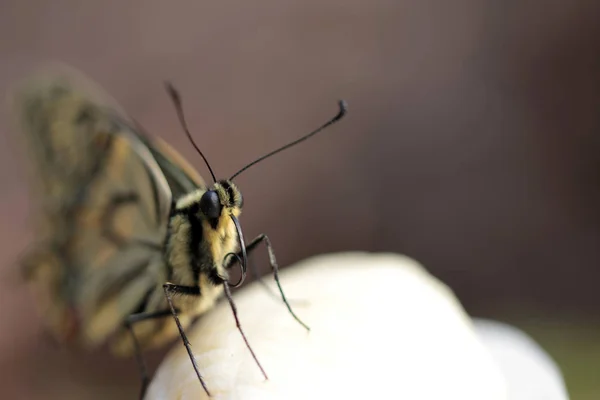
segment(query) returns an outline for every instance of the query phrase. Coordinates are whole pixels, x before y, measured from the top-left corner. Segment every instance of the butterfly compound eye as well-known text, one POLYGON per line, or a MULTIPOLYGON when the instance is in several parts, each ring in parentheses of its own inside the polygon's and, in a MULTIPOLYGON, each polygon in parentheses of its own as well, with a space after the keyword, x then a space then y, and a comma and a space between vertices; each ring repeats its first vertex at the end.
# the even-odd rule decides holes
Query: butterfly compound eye
POLYGON ((206 217, 210 219, 215 219, 220 217, 221 211, 221 206, 217 192, 211 190, 204 193, 201 198, 200 203, 200 210, 206 217))

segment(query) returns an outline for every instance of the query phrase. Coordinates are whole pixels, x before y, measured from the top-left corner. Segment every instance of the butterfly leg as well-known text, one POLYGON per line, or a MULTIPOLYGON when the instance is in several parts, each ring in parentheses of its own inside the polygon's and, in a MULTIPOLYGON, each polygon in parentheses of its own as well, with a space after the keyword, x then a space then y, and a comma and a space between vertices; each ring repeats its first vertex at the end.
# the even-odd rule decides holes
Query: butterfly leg
MULTIPOLYGON (((279 268, 276 260, 273 248, 269 239, 265 234, 260 234, 246 246, 246 253, 249 254, 258 247, 260 243, 264 242, 268 252, 270 265, 273 273, 273 276, 279 291, 282 299, 288 310, 295 320, 308 331, 310 331, 310 329, 294 312, 291 307, 290 303, 286 297, 280 283, 278 272, 279 268)), ((225 268, 229 268, 238 260, 233 256, 225 268)), ((242 257, 242 253, 240 251, 237 256, 242 257)))
POLYGON ((180 334, 184 346, 187 352, 195 372, 202 386, 209 397, 211 396, 205 383, 201 375, 195 358, 192 352, 190 343, 186 335, 179 319, 177 311, 173 305, 172 296, 174 294, 193 296, 200 296, 200 288, 198 287, 177 285, 171 283, 167 283, 163 285, 164 292, 170 309, 170 312, 174 319, 180 334))
MULTIPOLYGON (((260 274, 257 268, 255 263, 250 259, 248 261, 250 271, 252 276, 265 290, 272 298, 278 301, 280 300, 279 296, 267 285, 263 278, 260 274)), ((234 262, 238 260, 234 259, 233 259, 234 262)), ((239 256, 241 257, 241 253, 239 256)), ((292 300, 289 301, 292 302, 292 300)))
MULTIPOLYGON (((176 294, 198 296, 200 295, 200 289, 197 287, 182 286, 169 283, 163 284, 163 286, 168 303, 178 328, 182 340, 197 376, 201 384, 210 398, 211 395, 200 373, 194 356, 191 349, 191 345, 186 335, 180 322, 175 308, 172 301, 172 295, 176 294)), ((266 373, 258 360, 243 331, 239 320, 236 307, 233 301, 227 281, 223 281, 224 291, 232 310, 236 324, 236 326, 241 334, 244 341, 251 354, 265 378, 268 379, 266 373)))
POLYGON ((268 377, 265 371, 249 343, 240 323, 237 312, 237 308, 233 300, 227 280, 223 281, 224 292, 227 299, 229 303, 235 320, 236 326, 242 337, 255 362, 261 371, 265 379, 268 380, 268 377))
MULTIPOLYGON (((279 295, 275 292, 273 290, 270 286, 268 286, 262 276, 261 277, 255 263, 249 257, 248 262, 249 268, 251 275, 264 289, 268 293, 270 297, 276 301, 280 301, 281 299, 279 295)), ((288 303, 291 305, 305 305, 308 303, 304 300, 300 299, 288 299, 288 303)), ((237 261, 234 257, 233 262, 237 261)), ((241 257, 241 253, 237 255, 241 257)))
POLYGON ((125 326, 131 334, 134 347, 135 356, 142 383, 139 399, 143 399, 150 381, 150 375, 149 377, 147 366, 143 357, 142 350, 133 328, 135 323, 152 319, 163 318, 171 315, 171 310, 163 310, 163 311, 148 313, 139 313, 130 315, 126 320, 125 326))

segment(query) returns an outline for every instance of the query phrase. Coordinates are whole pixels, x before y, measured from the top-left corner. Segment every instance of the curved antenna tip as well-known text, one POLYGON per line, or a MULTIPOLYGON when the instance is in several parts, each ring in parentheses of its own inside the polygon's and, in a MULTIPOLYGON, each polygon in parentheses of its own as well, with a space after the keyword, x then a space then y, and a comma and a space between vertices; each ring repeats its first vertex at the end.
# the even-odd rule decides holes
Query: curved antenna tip
POLYGON ((339 111, 333 118, 317 129, 304 136, 273 151, 259 158, 248 164, 230 177, 230 180, 232 180, 240 174, 252 166, 260 162, 265 159, 270 157, 284 150, 294 146, 299 143, 306 140, 312 136, 320 132, 329 126, 337 122, 345 116, 347 112, 347 105, 346 101, 342 100, 338 100, 339 111))
POLYGON ((332 119, 331 123, 337 122, 339 120, 345 116, 348 110, 348 105, 346 101, 342 99, 338 101, 339 111, 337 115, 332 119))

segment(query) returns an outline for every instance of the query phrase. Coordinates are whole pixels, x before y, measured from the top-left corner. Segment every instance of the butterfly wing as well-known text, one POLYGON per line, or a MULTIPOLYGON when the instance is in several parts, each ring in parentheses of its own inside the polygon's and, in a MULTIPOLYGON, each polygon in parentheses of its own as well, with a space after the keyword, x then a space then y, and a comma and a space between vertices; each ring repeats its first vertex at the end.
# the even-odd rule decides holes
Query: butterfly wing
MULTIPOLYGON (((173 196, 176 199, 201 187, 205 187, 205 183, 199 174, 183 157, 165 142, 158 138, 151 140, 146 136, 140 136, 156 160, 162 171, 167 181, 173 196)), ((141 132, 144 130, 138 125, 136 131, 141 132)))
POLYGON ((116 104, 77 72, 61 66, 34 77, 21 86, 14 97, 13 110, 18 119, 21 135, 31 156, 30 173, 36 208, 33 223, 39 238, 37 245, 25 258, 26 276, 33 284, 49 328, 60 341, 75 341, 88 345, 99 344, 121 327, 126 316, 139 310, 150 295, 166 281, 166 271, 162 251, 173 196, 202 185, 202 179, 171 149, 144 136, 138 126, 122 112, 116 104))

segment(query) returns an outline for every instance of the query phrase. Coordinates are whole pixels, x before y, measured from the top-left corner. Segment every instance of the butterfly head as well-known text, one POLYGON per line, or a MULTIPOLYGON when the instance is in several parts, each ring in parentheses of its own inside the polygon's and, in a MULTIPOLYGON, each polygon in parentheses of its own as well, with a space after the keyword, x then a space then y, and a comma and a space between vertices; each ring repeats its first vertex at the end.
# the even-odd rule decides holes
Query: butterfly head
POLYGON ((238 188, 230 181, 226 180, 222 180, 215 183, 210 189, 205 192, 200 199, 199 204, 200 211, 208 221, 218 221, 219 218, 231 215, 238 216, 241 212, 243 204, 243 198, 238 188))
POLYGON ((242 275, 239 282, 235 286, 241 285, 245 277, 247 264, 244 240, 240 224, 238 220, 243 204, 243 198, 240 191, 231 180, 221 180, 216 182, 202 194, 197 204, 199 213, 204 221, 204 233, 210 244, 213 259, 222 260, 223 266, 234 257, 239 261, 242 271, 242 275), (235 248, 242 251, 241 257, 235 253, 235 248))

